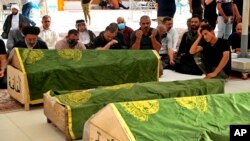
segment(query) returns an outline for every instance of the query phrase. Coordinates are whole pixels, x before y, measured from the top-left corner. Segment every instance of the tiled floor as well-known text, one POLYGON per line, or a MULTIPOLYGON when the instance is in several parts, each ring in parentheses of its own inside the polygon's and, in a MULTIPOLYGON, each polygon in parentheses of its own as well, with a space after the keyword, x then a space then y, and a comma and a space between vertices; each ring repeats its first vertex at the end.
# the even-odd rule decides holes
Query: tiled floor
MULTIPOLYGON (((64 134, 51 124, 46 123, 46 118, 43 113, 43 108, 33 108, 29 111, 22 111, 10 113, 0 114, 0 141, 57 141, 64 141, 65 139, 64 134)), ((152 11, 145 13, 146 12, 137 11, 132 14, 130 10, 91 10, 92 19, 92 23, 88 28, 94 31, 100 31, 104 30, 107 25, 111 22, 115 22, 118 16, 123 16, 127 21, 127 25, 128 25, 135 29, 139 27, 138 20, 141 14, 149 14, 152 18, 156 18, 156 12, 152 11)), ((66 33, 68 29, 74 28, 74 21, 83 17, 82 13, 77 11, 72 11, 70 12, 56 12, 52 13, 52 17, 53 23, 52 27, 61 33, 66 33)), ((249 86, 250 80, 233 79, 228 81, 225 85, 225 92, 227 93, 246 92, 250 92, 250 88, 249 86)), ((195 76, 180 74, 178 74, 172 71, 166 70, 163 75, 160 79, 160 81, 164 81, 183 80, 197 78, 202 78, 202 76, 195 76)), ((183 13, 183 15, 179 15, 177 11, 174 21, 175 24, 174 27, 179 27, 186 28, 186 19, 190 17, 190 13, 183 13)), ((38 18, 34 20, 40 25, 40 19, 38 18)), ((152 26, 155 27, 156 26, 156 22, 152 22, 152 26)))

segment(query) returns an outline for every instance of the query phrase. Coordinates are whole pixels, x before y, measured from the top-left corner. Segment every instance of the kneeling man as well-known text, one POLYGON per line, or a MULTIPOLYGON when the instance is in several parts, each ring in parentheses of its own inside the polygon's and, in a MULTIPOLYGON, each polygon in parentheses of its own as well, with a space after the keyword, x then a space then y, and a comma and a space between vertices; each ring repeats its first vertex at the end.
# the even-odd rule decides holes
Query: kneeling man
POLYGON ((210 25, 203 25, 205 26, 201 26, 200 30, 198 32, 198 37, 191 47, 190 50, 190 54, 193 54, 194 56, 195 61, 198 66, 203 72, 206 76, 205 78, 209 79, 212 78, 221 78, 225 79, 229 76, 231 71, 231 67, 230 48, 228 43, 227 40, 222 39, 215 36, 213 29, 210 25), (203 37, 204 39, 207 43, 200 43, 200 42, 203 37))

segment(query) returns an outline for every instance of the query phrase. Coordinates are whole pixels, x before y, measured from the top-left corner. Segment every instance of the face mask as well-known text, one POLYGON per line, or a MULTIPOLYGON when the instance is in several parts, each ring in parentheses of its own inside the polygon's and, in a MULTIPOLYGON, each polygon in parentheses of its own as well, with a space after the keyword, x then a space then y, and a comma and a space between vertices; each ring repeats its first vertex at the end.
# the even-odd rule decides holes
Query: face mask
POLYGON ((120 23, 119 25, 118 23, 118 28, 121 30, 125 29, 125 23, 120 23))
POLYGON ((68 43, 69 47, 74 47, 78 42, 74 40, 68 40, 68 43))

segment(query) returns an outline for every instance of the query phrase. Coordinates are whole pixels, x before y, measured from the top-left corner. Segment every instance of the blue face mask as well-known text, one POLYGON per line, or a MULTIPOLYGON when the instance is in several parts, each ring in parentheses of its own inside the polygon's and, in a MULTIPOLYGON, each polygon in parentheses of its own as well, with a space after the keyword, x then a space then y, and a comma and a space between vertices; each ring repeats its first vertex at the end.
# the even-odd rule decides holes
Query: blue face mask
POLYGON ((120 23, 119 25, 118 23, 118 28, 121 30, 125 29, 125 23, 120 23))

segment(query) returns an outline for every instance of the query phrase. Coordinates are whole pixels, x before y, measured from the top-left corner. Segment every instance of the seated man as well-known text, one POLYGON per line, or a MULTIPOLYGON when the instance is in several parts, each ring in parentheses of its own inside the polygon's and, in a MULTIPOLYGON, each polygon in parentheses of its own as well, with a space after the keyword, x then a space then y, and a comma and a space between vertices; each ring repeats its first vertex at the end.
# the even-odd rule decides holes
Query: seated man
POLYGON ((178 33, 173 27, 173 18, 167 16, 163 19, 163 23, 166 28, 167 32, 168 44, 168 53, 169 61, 167 69, 168 68, 173 69, 173 67, 175 64, 175 62, 174 62, 177 52, 177 44, 179 37, 178 33))
POLYGON ((0 89, 6 89, 7 87, 7 79, 5 71, 6 72, 7 55, 5 47, 5 44, 3 40, 1 38, 0 41, 0 89))
POLYGON ((24 35, 24 40, 22 41, 18 41, 15 45, 14 43, 14 47, 24 48, 39 49, 48 49, 48 47, 46 43, 38 38, 39 32, 40 34, 40 29, 38 27, 32 26, 28 26, 24 28, 22 32, 24 35))
POLYGON ((133 31, 133 29, 127 26, 123 17, 119 17, 118 16, 117 21, 119 32, 120 30, 123 35, 126 48, 130 48, 130 41, 131 35, 133 31))
MULTIPOLYGON (((232 33, 229 37, 228 39, 229 43, 232 48, 231 47, 232 51, 232 52, 236 53, 240 53, 241 43, 241 37, 242 27, 242 23, 238 23, 236 27, 236 32, 232 33)), ((250 43, 248 42, 248 52, 250 52, 250 43)), ((248 34, 248 40, 249 42, 250 40, 250 34, 248 34)))
MULTIPOLYGON (((131 46, 132 50, 146 50, 144 49, 152 50, 156 50, 158 53, 161 47, 161 40, 160 35, 157 29, 151 28, 151 21, 149 16, 145 15, 140 17, 140 28, 132 33, 131 38, 131 46)), ((163 67, 164 66, 160 65, 159 71, 159 75, 160 77, 163 73, 163 67)))
POLYGON ((168 48, 168 42, 169 44, 168 40, 169 40, 167 37, 167 31, 166 27, 162 24, 160 24, 157 26, 157 30, 158 30, 161 37, 161 47, 159 51, 159 55, 161 56, 162 66, 163 70, 164 69, 169 65, 170 61, 168 54, 169 49, 168 48))
POLYGON ((96 37, 96 36, 93 32, 93 31, 87 29, 87 26, 84 20, 77 20, 76 23, 76 29, 78 30, 79 34, 79 41, 83 43, 87 49, 92 49, 94 48, 93 44, 94 40, 96 37))
POLYGON ((13 48, 15 46, 13 45, 20 41, 23 41, 24 40, 24 36, 22 32, 22 30, 26 27, 30 25, 27 23, 23 23, 19 25, 19 29, 11 30, 9 33, 7 43, 7 54, 9 54, 13 48))
POLYGON ((140 28, 132 33, 131 38, 131 47, 133 50, 146 49, 156 50, 158 53, 161 47, 160 35, 156 29, 149 27, 151 26, 151 22, 149 16, 145 15, 140 18, 140 28))
POLYGON ((110 25, 106 27, 105 31, 104 31, 99 34, 100 35, 96 37, 94 41, 94 47, 97 49, 105 50, 112 49, 123 49, 123 47, 121 41, 123 38, 123 36, 121 40, 117 35, 118 31, 118 27, 116 26, 113 25, 115 24, 110 24, 110 25))
POLYGON ((7 17, 3 25, 3 29, 2 38, 7 39, 8 37, 8 33, 9 35, 10 30, 18 29, 21 24, 24 23, 29 24, 26 18, 20 13, 19 12, 20 8, 19 10, 18 4, 17 6, 16 4, 11 6, 11 14, 7 16, 7 17))
POLYGON ((55 45, 59 38, 58 34, 53 30, 50 28, 51 22, 51 17, 47 15, 46 15, 42 17, 42 26, 40 27, 40 31, 41 31, 39 35, 40 38, 47 43, 49 49, 55 49, 55 45))
POLYGON ((190 49, 190 54, 191 54, 195 55, 195 59, 194 57, 196 63, 206 76, 205 78, 207 79, 214 78, 221 78, 226 79, 230 75, 231 69, 230 48, 228 43, 226 40, 218 38, 215 36, 213 28, 209 25, 205 25, 201 27, 198 37, 190 49), (207 43, 208 42, 210 44, 205 44, 199 45, 200 42, 203 37, 207 43))
POLYGON ((58 41, 55 46, 55 49, 86 49, 85 45, 83 43, 79 42, 79 32, 77 30, 73 29, 71 29, 70 31, 69 29, 67 36, 63 39, 58 41))
POLYGON ((191 19, 191 25, 190 30, 184 33, 177 53, 177 58, 178 58, 175 63, 175 70, 178 72, 186 74, 198 75, 202 75, 202 71, 199 69, 194 60, 193 55, 189 53, 190 48, 198 36, 198 30, 200 26, 201 17, 194 15, 191 19))

